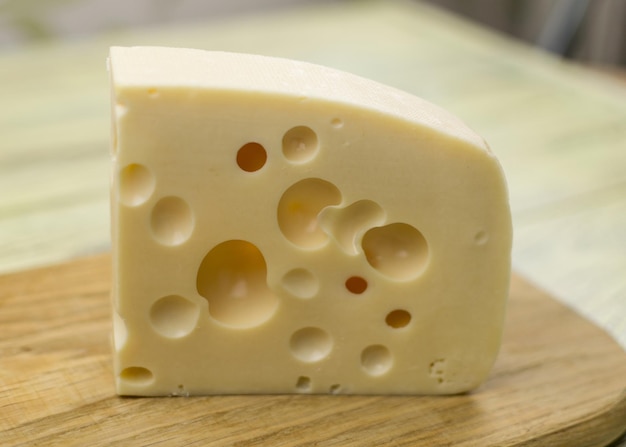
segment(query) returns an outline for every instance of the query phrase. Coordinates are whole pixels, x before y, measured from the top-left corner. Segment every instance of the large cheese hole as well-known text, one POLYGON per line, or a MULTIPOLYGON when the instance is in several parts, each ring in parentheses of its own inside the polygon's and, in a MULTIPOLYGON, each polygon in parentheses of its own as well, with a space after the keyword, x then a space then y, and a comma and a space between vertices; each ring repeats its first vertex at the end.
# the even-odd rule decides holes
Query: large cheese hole
POLYGON ((120 379, 126 382, 130 383, 134 385, 148 385, 153 381, 154 377, 152 372, 148 369, 143 367, 138 367, 134 366, 123 369, 120 375, 120 379))
POLYGON ((119 181, 119 196, 120 202, 127 206, 137 206, 145 203, 152 194, 155 188, 155 179, 151 172, 144 166, 140 164, 130 164, 121 170, 119 181))
POLYGON ((304 163, 313 159, 317 153, 319 147, 317 135, 311 128, 304 126, 299 126, 291 129, 287 132, 285 134, 282 141, 282 148, 285 158, 289 161, 295 163, 304 163))
POLYGON ((249 328, 257 326, 268 320, 274 313, 278 304, 277 298, 268 287, 266 280, 267 272, 265 259, 259 249, 251 243, 243 240, 231 240, 222 243, 213 248, 204 258, 199 268, 196 283, 199 294, 207 299, 209 304, 209 314, 216 320, 226 325, 236 328, 249 328))
POLYGON ((257 171, 263 167, 267 160, 267 154, 264 148, 261 144, 254 142, 246 144, 239 149, 236 159, 238 166, 243 170, 247 172, 253 172, 257 171))
POLYGON ((199 307, 194 303, 183 297, 176 295, 171 295, 162 298, 155 302, 152 307, 150 313, 150 319, 155 331, 164 336, 170 338, 178 338, 183 337, 190 333, 194 328, 198 319, 199 313, 199 307))
POLYGON ((323 329, 316 327, 306 327, 295 332, 292 336, 290 342, 290 348, 293 355, 298 359, 304 362, 315 362, 321 360, 327 356, 332 349, 333 341, 330 335, 323 329))
POLYGON ((361 364, 366 373, 373 376, 379 376, 384 374, 391 369, 393 362, 393 358, 388 348, 381 345, 373 345, 363 349, 361 356, 361 364))
POLYGON ((302 248, 312 249, 321 247, 328 241, 328 236, 318 224, 318 215, 321 210, 328 206, 340 204, 342 195, 335 185, 322 179, 310 178, 295 183, 284 192, 279 202, 277 213, 279 227, 284 236, 294 244, 302 248))
POLYGON ((185 242, 192 233, 194 225, 194 219, 192 211, 186 201, 179 197, 171 196, 160 199, 153 208, 151 218, 151 226, 152 232, 156 240, 165 245, 179 245, 185 242))
POLYGON ((427 243, 423 235, 416 229, 408 224, 400 223, 395 223, 384 226, 372 228, 366 232, 362 240, 362 246, 367 260, 370 265, 384 275, 394 280, 411 280, 420 275, 426 267, 429 256, 427 243))

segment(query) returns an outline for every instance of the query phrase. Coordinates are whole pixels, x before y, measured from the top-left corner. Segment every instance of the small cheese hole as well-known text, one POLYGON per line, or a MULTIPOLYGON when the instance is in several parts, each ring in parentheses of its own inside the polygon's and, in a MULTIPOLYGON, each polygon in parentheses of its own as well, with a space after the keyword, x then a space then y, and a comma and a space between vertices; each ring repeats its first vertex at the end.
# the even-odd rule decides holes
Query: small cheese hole
POLYGON ((315 327, 306 327, 295 332, 292 336, 290 342, 290 348, 293 355, 298 359, 304 362, 315 362, 323 359, 329 354, 333 346, 333 341, 330 335, 323 329, 315 327))
POLYGON ((304 376, 300 376, 297 381, 296 384, 296 389, 301 392, 307 392, 311 391, 311 379, 308 377, 304 376))
POLYGON ((118 313, 114 311, 113 314, 113 341, 114 347, 116 351, 121 351, 123 348, 127 340, 127 330, 126 325, 124 321, 118 313))
POLYGON ((388 348, 381 345, 372 345, 363 350, 361 357, 361 364, 366 373, 372 376, 381 376, 391 369, 393 362, 393 358, 388 348))
POLYGON ((343 127, 343 121, 339 118, 335 118, 331 120, 331 126, 337 129, 343 127))
POLYGON ((142 367, 128 367, 123 370, 120 374, 120 378, 125 381, 131 383, 135 385, 146 385, 153 381, 154 376, 151 371, 146 368, 142 367))
POLYGON ((122 118, 128 113, 128 108, 127 106, 123 104, 118 102, 114 107, 114 112, 115 116, 118 120, 122 118))
POLYGON ((149 96, 154 98, 159 96, 159 93, 157 89, 155 88, 149 88, 147 91, 149 96))
POLYGON ((165 337, 170 338, 180 338, 186 336, 195 328, 199 315, 199 306, 187 299, 177 295, 171 295, 162 298, 155 302, 152 307, 150 313, 150 320, 155 331, 165 337))
POLYGON ((474 240, 477 245, 484 245, 488 241, 489 237, 486 231, 480 231, 475 234, 474 240))
POLYGON ((445 381, 446 359, 440 358, 441 359, 436 359, 430 363, 429 367, 429 371, 430 377, 437 380, 438 383, 441 384, 445 381))
POLYGON ((391 279, 404 281, 414 279, 424 271, 428 263, 429 255, 428 245, 422 233, 415 228, 405 223, 394 223, 385 226, 372 228, 366 232, 362 240, 362 245, 367 261, 372 267, 391 279))
POLYGON ((238 165, 243 171, 250 172, 254 172, 260 170, 265 164, 267 160, 267 154, 265 149, 261 144, 254 142, 250 142, 241 147, 237 153, 236 161, 238 165))
POLYGON ((411 315, 408 311, 399 309, 391 312, 387 315, 385 320, 387 325, 393 328, 401 328, 405 327, 410 323, 411 319, 411 315))
POLYGON ((288 161, 299 164, 307 162, 313 159, 317 153, 319 148, 318 139, 316 134, 311 128, 304 126, 297 126, 286 132, 283 138, 282 143, 283 154, 288 161))
POLYGON ((314 297, 319 292, 319 282, 316 276, 311 271, 301 268, 298 268, 291 270, 284 275, 282 279, 282 284, 286 291, 299 298, 306 299, 314 297))
POLYGON ((381 224, 385 221, 386 214, 382 207, 375 202, 370 200, 360 200, 345 207, 331 206, 323 209, 318 216, 319 225, 327 234, 331 236, 342 250, 351 256, 359 254, 358 244, 360 239, 367 230, 381 224))
POLYGON ((181 396, 188 397, 189 395, 189 391, 185 390, 185 388, 183 384, 179 384, 175 390, 171 393, 171 396, 181 396))
POLYGON ((331 183, 318 178, 308 178, 295 183, 284 192, 278 204, 277 215, 279 227, 283 235, 292 243, 302 248, 309 249, 322 248, 328 242, 328 236, 320 226, 318 216, 323 209, 330 206, 339 204, 342 199, 341 194, 337 187, 331 183))
POLYGON ((165 245, 173 246, 183 244, 190 236, 194 227, 194 217, 191 209, 187 202, 179 197, 171 196, 163 198, 157 202, 152 211, 151 220, 152 233, 157 241, 165 245))
POLYGON ((330 394, 339 394, 340 390, 341 392, 341 387, 339 384, 335 384, 331 386, 329 390, 330 394))
POLYGON ((119 141, 118 128, 118 124, 124 117, 128 112, 128 108, 124 105, 118 102, 111 110, 111 124, 112 122, 111 131, 112 136, 111 143, 111 155, 115 158, 116 154, 117 156, 119 141))
POLYGON ((364 293, 367 289, 368 285, 367 281, 363 278, 359 276, 352 276, 346 280, 345 285, 348 291, 354 294, 360 294, 364 293))
POLYGON ((120 171, 119 180, 119 199, 122 204, 133 207, 138 206, 146 202, 152 194, 155 188, 156 182, 154 177, 150 170, 143 165, 134 163, 127 166, 120 171))

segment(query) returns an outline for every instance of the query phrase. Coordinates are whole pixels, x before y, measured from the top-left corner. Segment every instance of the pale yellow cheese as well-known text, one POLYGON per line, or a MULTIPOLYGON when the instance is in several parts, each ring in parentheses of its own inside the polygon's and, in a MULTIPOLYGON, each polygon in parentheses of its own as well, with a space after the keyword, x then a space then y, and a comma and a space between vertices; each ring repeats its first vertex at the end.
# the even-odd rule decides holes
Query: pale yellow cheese
POLYGON ((110 63, 113 95, 112 186, 114 369, 118 393, 128 395, 185 395, 229 393, 453 394, 476 388, 487 376, 499 349, 510 273, 511 223, 506 186, 500 165, 479 136, 450 114, 412 95, 339 71, 300 62, 258 56, 155 47, 111 48, 110 63))

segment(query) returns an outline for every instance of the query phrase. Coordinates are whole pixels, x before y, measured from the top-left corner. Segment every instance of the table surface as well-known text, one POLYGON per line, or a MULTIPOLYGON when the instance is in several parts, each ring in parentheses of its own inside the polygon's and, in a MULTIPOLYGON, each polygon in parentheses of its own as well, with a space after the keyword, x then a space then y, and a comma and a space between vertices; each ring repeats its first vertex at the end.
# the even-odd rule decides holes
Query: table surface
POLYGON ((116 445, 148 446, 345 447, 391 446, 466 447, 604 447, 626 429, 626 354, 604 331, 514 274, 512 280, 501 352, 487 381, 473 393, 451 396, 400 396, 342 395, 341 386, 338 394, 196 396, 192 398, 143 398, 120 397, 115 394, 109 338, 111 327, 110 309, 111 257, 108 253, 53 266, 28 270, 0 277, 0 384, 0 444, 4 447, 32 446, 93 447, 116 445))
POLYGON ((0 51, 0 272, 18 271, 109 250, 109 91, 105 60, 110 45, 167 45, 265 54, 304 60, 346 70, 405 90, 451 110, 485 138, 501 161, 508 180, 515 232, 513 255, 514 269, 605 329, 626 348, 626 88, 622 84, 530 48, 425 5, 398 1, 368 1, 317 5, 224 21, 116 32, 79 41, 50 44, 0 51))

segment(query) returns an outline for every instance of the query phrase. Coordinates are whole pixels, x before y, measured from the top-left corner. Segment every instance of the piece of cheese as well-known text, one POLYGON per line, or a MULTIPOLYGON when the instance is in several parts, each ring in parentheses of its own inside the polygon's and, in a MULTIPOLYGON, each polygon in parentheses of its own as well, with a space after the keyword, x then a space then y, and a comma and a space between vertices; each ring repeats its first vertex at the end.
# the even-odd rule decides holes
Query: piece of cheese
POLYGON ((300 62, 259 56, 184 49, 146 47, 112 48, 109 59, 113 93, 112 188, 114 371, 119 395, 180 395, 246 393, 448 394, 472 390, 486 378, 499 349, 509 282, 512 229, 506 187, 501 167, 482 139, 446 111, 411 95, 344 72, 300 62))

